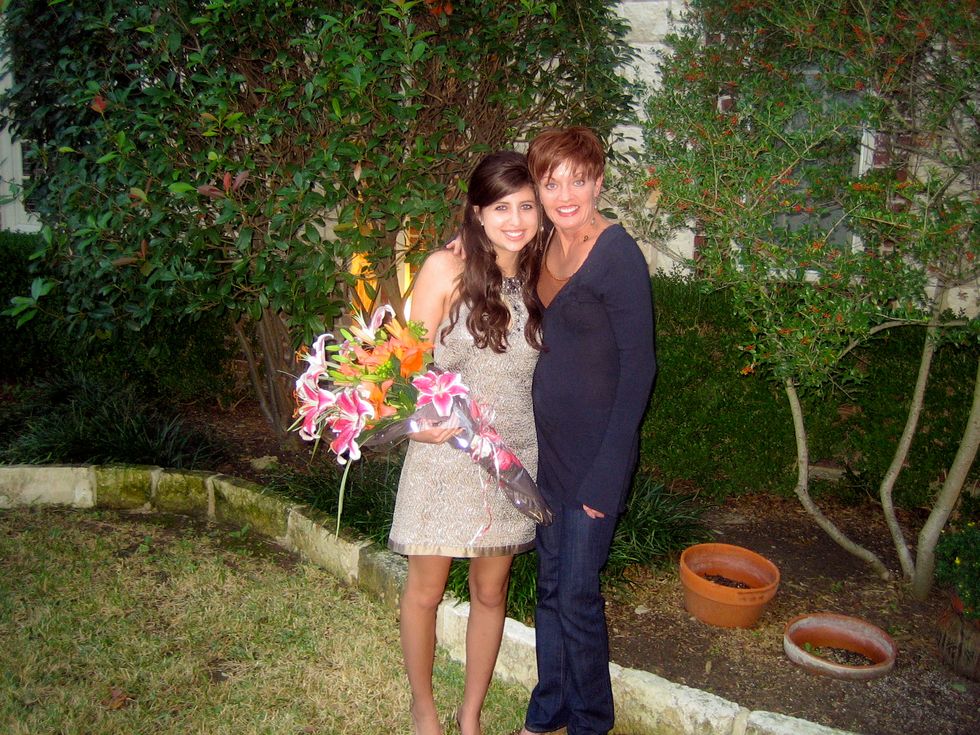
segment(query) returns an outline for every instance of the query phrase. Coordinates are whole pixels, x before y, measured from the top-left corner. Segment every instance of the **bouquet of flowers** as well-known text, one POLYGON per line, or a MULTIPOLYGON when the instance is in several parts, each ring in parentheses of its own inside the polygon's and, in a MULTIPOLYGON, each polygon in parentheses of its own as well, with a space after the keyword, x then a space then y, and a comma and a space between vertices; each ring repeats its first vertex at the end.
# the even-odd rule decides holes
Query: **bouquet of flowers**
POLYGON ((354 316, 351 328, 341 330, 342 341, 328 344, 333 334, 318 336, 311 350, 301 355, 309 367, 295 382, 296 420, 292 427, 303 440, 319 442, 327 431, 330 448, 344 468, 338 512, 338 531, 349 464, 361 457, 361 448, 394 442, 413 432, 442 425, 462 429, 449 443, 460 450, 467 451, 473 460, 486 469, 499 488, 518 510, 539 524, 550 524, 553 516, 530 475, 492 427, 493 411, 473 398, 457 373, 441 371, 431 365, 433 343, 424 340, 424 326, 414 321, 404 327, 393 320, 384 322, 395 311, 387 304, 376 310, 368 324, 360 313, 354 316))

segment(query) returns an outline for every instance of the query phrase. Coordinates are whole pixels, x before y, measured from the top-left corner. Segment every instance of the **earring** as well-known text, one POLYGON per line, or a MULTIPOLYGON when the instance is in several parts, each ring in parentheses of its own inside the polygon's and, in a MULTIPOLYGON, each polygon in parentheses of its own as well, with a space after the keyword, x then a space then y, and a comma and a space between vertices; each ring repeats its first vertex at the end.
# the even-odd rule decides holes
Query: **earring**
POLYGON ((484 223, 482 219, 480 219, 479 222, 480 226, 484 226, 484 223))

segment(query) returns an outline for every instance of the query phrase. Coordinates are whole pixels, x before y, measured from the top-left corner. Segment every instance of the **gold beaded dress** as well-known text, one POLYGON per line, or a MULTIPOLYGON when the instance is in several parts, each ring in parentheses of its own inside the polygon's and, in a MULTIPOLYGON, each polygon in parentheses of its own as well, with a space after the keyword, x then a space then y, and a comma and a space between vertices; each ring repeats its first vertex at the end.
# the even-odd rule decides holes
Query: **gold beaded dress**
MULTIPOLYGON (((496 485, 494 478, 465 452, 451 445, 410 442, 400 479, 388 547, 403 555, 433 555, 459 557, 513 555, 534 546, 535 523, 515 509, 496 485)), ((532 477, 536 477, 537 451, 531 400, 531 381, 539 353, 523 338, 527 315, 521 296, 519 279, 504 278, 501 295, 512 311, 507 350, 498 354, 488 348, 478 349, 466 325, 469 310, 462 304, 456 324, 445 339, 435 338, 434 361, 441 369, 459 373, 471 395, 496 413, 492 424, 532 477)), ((440 325, 437 336, 449 322, 440 325)))

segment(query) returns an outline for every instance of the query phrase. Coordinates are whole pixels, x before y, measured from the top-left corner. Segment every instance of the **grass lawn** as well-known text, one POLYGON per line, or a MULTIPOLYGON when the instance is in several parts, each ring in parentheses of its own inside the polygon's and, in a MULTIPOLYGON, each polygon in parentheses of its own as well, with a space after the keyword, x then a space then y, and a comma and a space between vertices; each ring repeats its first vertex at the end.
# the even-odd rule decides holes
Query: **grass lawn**
MULTIPOLYGON (((68 733, 111 735, 302 733, 410 733, 409 692, 402 672, 396 614, 326 573, 242 532, 177 517, 59 509, 0 510, 0 731, 9 735, 68 733)), ((485 734, 507 733, 521 723, 527 695, 521 688, 493 684, 484 714, 485 734)), ((440 655, 436 662, 436 696, 447 721, 462 695, 462 668, 440 655)))

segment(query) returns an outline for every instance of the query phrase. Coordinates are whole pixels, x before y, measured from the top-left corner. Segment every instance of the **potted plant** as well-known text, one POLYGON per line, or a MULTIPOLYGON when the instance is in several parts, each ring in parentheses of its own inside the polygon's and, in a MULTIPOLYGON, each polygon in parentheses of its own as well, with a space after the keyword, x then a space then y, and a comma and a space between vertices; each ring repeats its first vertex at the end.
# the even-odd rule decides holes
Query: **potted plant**
POLYGON ((686 548, 680 559, 680 577, 683 588, 686 609, 703 622, 722 627, 749 627, 757 621, 767 603, 775 595, 780 579, 778 568, 766 558, 750 550, 734 545, 719 543, 703 543, 686 548))
POLYGON ((980 526, 972 521, 945 531, 941 537, 936 550, 936 581, 950 588, 952 604, 940 620, 939 646, 941 657, 954 671, 975 680, 980 680, 980 526))

